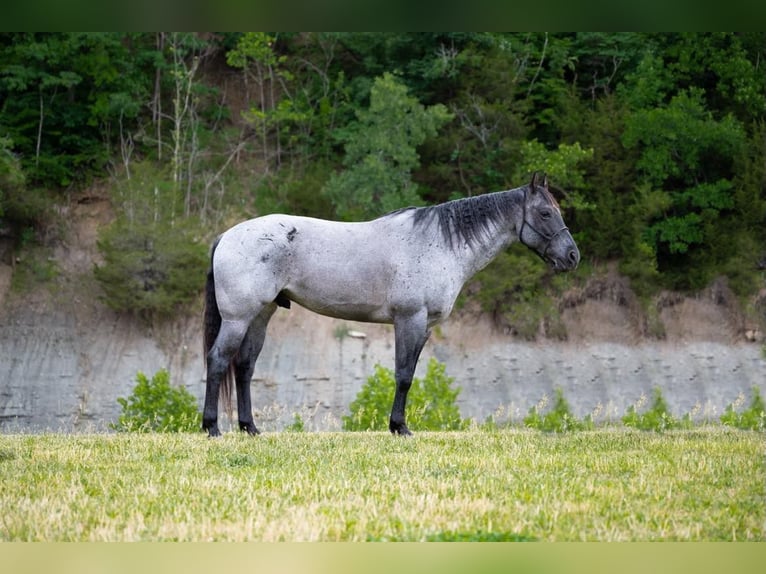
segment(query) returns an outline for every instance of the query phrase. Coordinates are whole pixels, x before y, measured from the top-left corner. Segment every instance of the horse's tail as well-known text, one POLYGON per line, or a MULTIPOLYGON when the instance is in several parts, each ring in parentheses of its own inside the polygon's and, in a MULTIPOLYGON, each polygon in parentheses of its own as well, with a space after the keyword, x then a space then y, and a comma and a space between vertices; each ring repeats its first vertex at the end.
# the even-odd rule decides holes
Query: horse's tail
MULTIPOLYGON (((221 328, 222 318, 218 306, 215 291, 215 281, 213 267, 213 259, 220 237, 214 241, 211 251, 211 261, 207 276, 205 291, 204 322, 203 347, 203 359, 207 371, 207 358, 213 346, 221 328)), ((234 379, 234 366, 232 361, 223 379, 220 389, 220 397, 228 414, 231 418, 232 412, 231 398, 234 379)))

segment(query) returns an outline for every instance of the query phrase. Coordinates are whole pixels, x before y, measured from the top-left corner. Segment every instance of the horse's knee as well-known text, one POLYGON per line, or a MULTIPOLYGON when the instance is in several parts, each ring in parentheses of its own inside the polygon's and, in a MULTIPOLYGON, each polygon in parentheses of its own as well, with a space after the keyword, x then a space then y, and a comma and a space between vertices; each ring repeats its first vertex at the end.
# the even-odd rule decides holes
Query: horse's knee
POLYGON ((397 390, 402 393, 407 394, 412 386, 412 377, 402 377, 396 379, 397 390))

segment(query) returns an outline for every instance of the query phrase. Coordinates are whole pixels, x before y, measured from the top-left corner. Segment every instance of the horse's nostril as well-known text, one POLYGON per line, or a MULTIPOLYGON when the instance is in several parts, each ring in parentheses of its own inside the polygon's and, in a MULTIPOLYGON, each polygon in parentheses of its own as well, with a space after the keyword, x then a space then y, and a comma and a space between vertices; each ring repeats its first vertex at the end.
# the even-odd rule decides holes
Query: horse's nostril
POLYGON ((576 265, 579 261, 579 253, 574 249, 573 249, 569 251, 569 256, 568 254, 569 259, 572 263, 576 265))

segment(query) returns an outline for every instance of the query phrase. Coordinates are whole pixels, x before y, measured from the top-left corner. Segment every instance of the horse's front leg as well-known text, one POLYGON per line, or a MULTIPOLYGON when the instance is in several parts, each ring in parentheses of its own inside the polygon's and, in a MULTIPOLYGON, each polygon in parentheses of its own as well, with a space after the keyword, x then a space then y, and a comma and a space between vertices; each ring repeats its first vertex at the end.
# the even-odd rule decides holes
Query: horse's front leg
POLYGON ((395 371, 396 389, 389 424, 389 428, 392 434, 407 435, 412 435, 406 424, 405 415, 406 401, 420 354, 430 333, 427 328, 427 312, 425 308, 416 313, 403 317, 396 317, 394 321, 395 339, 395 371))

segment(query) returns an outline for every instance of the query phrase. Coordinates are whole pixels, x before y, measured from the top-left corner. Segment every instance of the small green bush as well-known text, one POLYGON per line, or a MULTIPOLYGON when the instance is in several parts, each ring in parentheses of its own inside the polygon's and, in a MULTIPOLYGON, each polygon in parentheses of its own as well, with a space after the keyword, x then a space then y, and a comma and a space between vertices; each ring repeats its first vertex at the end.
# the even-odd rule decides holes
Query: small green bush
POLYGON ((542 407, 535 405, 529 410, 528 414, 524 419, 524 424, 526 427, 549 432, 563 432, 590 429, 594 427, 591 418, 587 417, 583 420, 577 419, 572 413, 569 405, 564 396, 561 388, 557 388, 555 401, 552 409, 544 414, 539 413, 542 407))
POLYGON ((116 399, 123 409, 117 424, 110 425, 113 429, 122 432, 195 432, 201 429, 201 418, 195 397, 184 388, 171 386, 169 372, 163 368, 150 379, 140 371, 136 376, 137 383, 130 397, 116 399))
POLYGON ((94 268, 94 273, 103 290, 105 303, 114 310, 145 314, 169 315, 180 305, 192 300, 198 295, 209 262, 208 247, 199 240, 196 227, 188 223, 175 225, 131 224, 125 220, 118 220, 100 233, 98 247, 104 260, 103 264, 94 268))
MULTIPOLYGON (((406 412, 408 427, 420 430, 461 430, 467 428, 469 422, 461 417, 455 401, 461 389, 452 387, 454 379, 445 374, 445 365, 432 358, 428 364, 424 379, 414 378, 408 396, 406 412)), ((350 415, 343 417, 343 429, 349 431, 378 430, 387 430, 396 386, 394 372, 378 364, 373 375, 369 377, 350 406, 350 415)))
MULTIPOLYGON (((749 407, 740 413, 736 412, 736 408, 734 403, 730 403, 720 418, 721 424, 747 430, 751 430, 762 431, 766 430, 766 406, 758 388, 754 386, 752 389, 752 399, 749 407)), ((744 402, 744 396, 741 401, 744 402)))
POLYGON ((306 425, 300 413, 294 413, 293 422, 289 425, 285 427, 285 430, 289 432, 306 432, 306 425))
MULTIPOLYGON (((655 387, 653 394, 653 399, 652 404, 647 410, 640 414, 637 411, 636 405, 631 405, 627 410, 626 414, 622 417, 622 421, 625 426, 645 430, 663 431, 668 430, 682 428, 682 421, 680 421, 672 415, 659 387, 655 387)), ((684 421, 688 424, 692 422, 688 419, 684 421)))
POLYGON ((489 313, 498 324, 511 330, 513 334, 527 340, 534 340, 539 332, 541 321, 556 313, 550 297, 543 288, 547 270, 533 255, 518 248, 515 248, 502 253, 475 277, 475 281, 480 287, 475 296, 483 311, 489 313))

